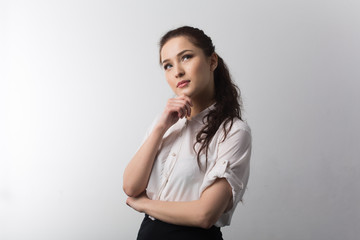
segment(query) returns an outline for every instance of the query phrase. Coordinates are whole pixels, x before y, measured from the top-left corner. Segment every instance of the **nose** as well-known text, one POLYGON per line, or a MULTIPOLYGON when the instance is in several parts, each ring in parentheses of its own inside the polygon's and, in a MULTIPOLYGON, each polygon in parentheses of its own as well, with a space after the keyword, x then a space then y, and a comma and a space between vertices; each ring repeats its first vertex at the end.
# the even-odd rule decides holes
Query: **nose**
POLYGON ((182 78, 180 77, 184 76, 185 72, 181 65, 180 64, 176 64, 175 69, 175 77, 178 78, 182 78))

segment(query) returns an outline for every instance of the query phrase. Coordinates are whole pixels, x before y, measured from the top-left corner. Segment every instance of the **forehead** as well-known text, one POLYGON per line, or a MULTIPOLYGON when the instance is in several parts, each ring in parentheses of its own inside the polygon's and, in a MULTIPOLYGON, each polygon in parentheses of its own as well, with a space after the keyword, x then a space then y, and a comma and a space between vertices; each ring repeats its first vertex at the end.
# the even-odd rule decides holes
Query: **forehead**
POLYGON ((184 50, 189 50, 198 51, 202 49, 197 48, 195 45, 190 42, 188 38, 183 36, 178 36, 180 37, 176 37, 172 38, 165 43, 161 50, 160 55, 161 59, 169 59, 174 57, 180 52, 184 50))

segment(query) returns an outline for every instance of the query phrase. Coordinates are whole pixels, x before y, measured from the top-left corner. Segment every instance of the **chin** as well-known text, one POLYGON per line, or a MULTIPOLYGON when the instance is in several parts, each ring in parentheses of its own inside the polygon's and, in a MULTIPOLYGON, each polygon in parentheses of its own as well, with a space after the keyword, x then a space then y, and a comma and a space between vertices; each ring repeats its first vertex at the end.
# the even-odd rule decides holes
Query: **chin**
POLYGON ((178 96, 184 95, 190 98, 191 98, 192 94, 193 93, 189 90, 191 89, 183 89, 179 91, 178 92, 178 96))

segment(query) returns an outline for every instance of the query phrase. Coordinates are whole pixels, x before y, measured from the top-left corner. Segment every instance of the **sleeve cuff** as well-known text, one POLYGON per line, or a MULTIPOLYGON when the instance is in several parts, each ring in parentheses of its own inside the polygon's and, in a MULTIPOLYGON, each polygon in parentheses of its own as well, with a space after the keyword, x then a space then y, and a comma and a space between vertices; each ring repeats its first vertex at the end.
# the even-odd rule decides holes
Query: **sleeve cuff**
POLYGON ((234 173, 230 169, 228 160, 219 160, 215 165, 210 171, 205 178, 203 183, 200 189, 199 196, 200 197, 203 191, 214 183, 217 178, 225 178, 228 182, 232 189, 233 202, 233 206, 234 208, 241 199, 241 193, 243 189, 243 184, 234 173))

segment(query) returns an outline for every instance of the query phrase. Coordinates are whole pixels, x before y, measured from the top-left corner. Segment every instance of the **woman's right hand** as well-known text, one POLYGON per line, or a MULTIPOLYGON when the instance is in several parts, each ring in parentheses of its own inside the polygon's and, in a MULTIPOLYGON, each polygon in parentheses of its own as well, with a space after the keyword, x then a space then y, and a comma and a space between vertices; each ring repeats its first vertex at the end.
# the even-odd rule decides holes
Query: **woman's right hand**
POLYGON ((165 131, 171 127, 174 124, 181 118, 185 117, 189 117, 191 114, 191 107, 193 106, 190 98, 184 95, 178 97, 172 98, 168 100, 165 108, 164 111, 158 121, 157 125, 163 129, 165 131))

